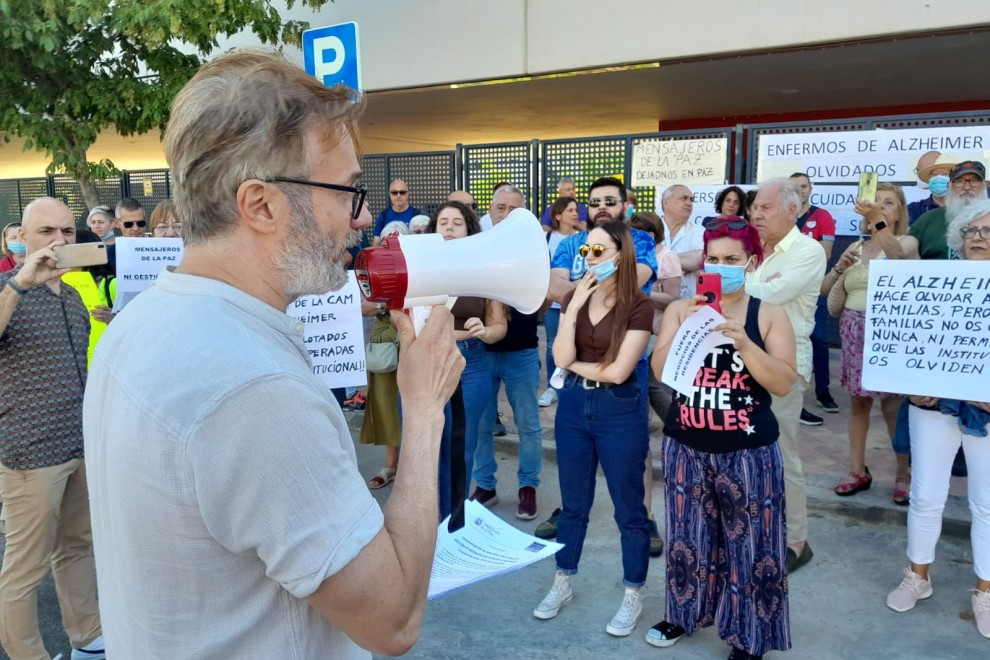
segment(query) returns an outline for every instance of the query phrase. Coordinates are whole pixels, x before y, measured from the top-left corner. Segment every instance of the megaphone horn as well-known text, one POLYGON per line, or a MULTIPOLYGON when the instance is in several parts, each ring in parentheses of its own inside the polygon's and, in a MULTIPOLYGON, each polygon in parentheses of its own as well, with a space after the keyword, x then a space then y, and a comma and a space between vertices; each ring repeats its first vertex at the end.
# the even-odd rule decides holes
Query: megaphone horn
POLYGON ((354 264, 357 280, 366 299, 386 304, 391 310, 446 303, 450 297, 473 296, 499 301, 525 314, 534 313, 542 307, 549 289, 550 261, 545 234, 538 219, 529 210, 517 209, 488 231, 461 239, 446 241, 438 234, 408 235, 384 239, 380 246, 361 251, 354 264))

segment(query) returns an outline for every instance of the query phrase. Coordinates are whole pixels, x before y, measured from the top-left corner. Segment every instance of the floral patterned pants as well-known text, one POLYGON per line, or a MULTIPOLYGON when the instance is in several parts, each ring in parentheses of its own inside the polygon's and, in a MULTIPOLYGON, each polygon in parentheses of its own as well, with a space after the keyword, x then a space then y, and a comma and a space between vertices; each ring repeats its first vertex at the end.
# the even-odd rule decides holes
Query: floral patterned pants
POLYGON ((694 450, 665 435, 663 449, 666 495, 666 620, 685 629, 689 636, 697 629, 717 623, 720 638, 731 646, 755 655, 790 648, 783 466, 777 444, 723 453, 710 453, 694 450))

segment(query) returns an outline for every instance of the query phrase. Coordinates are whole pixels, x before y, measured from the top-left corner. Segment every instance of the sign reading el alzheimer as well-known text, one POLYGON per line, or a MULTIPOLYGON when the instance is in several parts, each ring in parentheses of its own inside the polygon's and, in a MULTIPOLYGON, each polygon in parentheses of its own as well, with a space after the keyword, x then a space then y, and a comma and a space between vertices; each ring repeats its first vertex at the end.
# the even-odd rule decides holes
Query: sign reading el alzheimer
POLYGON ((990 389, 990 268, 982 261, 904 261, 880 260, 870 262, 865 334, 864 361, 862 383, 866 390, 980 401, 990 389))
POLYGON ((759 135, 758 180, 776 177, 785 177, 797 171, 805 172, 813 182, 856 183, 861 172, 876 172, 881 181, 906 182, 915 180, 914 171, 919 157, 932 149, 960 159, 973 159, 987 163, 990 159, 990 125, 975 125, 963 127, 782 134, 759 135))
POLYGON ((166 267, 179 265, 183 252, 182 238, 138 238, 118 237, 115 242, 117 283, 117 293, 114 303, 114 313, 118 312, 140 293, 151 286, 166 267))
POLYGON ((678 184, 723 184, 727 179, 727 139, 723 137, 711 138, 642 141, 633 144, 632 169, 632 186, 668 186, 678 184))
POLYGON ((354 273, 350 270, 347 283, 341 290, 320 295, 301 297, 290 304, 287 314, 305 323, 304 341, 313 365, 313 372, 323 380, 330 388, 363 386, 367 384, 365 357, 363 322, 361 314, 360 294, 354 273))

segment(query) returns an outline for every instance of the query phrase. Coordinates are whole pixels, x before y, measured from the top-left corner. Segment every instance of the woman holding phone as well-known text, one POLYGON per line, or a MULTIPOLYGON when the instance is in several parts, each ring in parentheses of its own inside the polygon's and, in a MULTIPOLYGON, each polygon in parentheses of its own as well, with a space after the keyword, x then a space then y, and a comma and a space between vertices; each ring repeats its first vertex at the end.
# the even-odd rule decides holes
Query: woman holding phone
POLYGON ((557 521, 557 541, 565 545, 556 555, 557 570, 553 586, 534 612, 536 619, 551 619, 572 600, 571 578, 577 571, 595 492, 597 466, 602 468, 615 510, 615 520, 619 528, 625 592, 622 604, 605 629, 612 636, 629 636, 643 614, 639 591, 647 577, 651 526, 644 503, 643 467, 649 443, 647 409, 634 369, 651 336, 653 305, 637 284, 635 251, 629 228, 620 220, 599 224, 587 234, 587 242, 577 251, 586 261, 589 271, 562 300, 560 326, 552 349, 556 365, 569 371, 560 390, 555 420, 555 431, 562 510, 557 521))
MULTIPOLYGON (((725 336, 725 342, 713 349, 696 375, 690 396, 677 392, 664 426, 663 453, 667 519, 666 618, 649 631, 645 640, 653 646, 668 647, 702 627, 718 624, 719 636, 733 647, 729 660, 750 660, 771 651, 791 648, 786 575, 786 538, 783 467, 778 444, 778 425, 771 409, 771 395, 786 395, 796 380, 796 346, 792 325, 781 307, 749 297, 744 288, 746 273, 757 268, 764 256, 758 232, 745 218, 719 216, 705 223, 703 261, 705 274, 721 276, 720 308, 725 321, 714 329, 725 336)), ((706 305, 706 298, 701 292, 692 298, 671 303, 665 312, 652 361, 653 372, 659 379, 679 328, 706 305)))

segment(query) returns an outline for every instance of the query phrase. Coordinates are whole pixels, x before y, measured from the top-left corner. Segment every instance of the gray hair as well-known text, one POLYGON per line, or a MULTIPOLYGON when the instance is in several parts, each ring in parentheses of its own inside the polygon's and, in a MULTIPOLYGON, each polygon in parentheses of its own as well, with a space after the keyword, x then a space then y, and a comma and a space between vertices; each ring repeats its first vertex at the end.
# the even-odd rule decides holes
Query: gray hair
POLYGON ((89 222, 94 216, 103 215, 108 221, 112 221, 114 218, 114 211, 108 206, 96 206, 88 212, 86 220, 87 227, 89 222))
POLYGON ((415 216, 410 219, 408 226, 410 230, 420 227, 425 227, 429 224, 430 220, 429 216, 424 214, 420 214, 415 216))
POLYGON ((501 187, 493 193, 492 204, 494 204, 498 197, 503 194, 508 193, 517 194, 525 201, 525 194, 518 188, 510 184, 501 187))
POLYGON ((569 183, 576 186, 574 178, 570 177, 563 177, 559 180, 558 185, 558 189, 564 185, 565 183, 569 183))
POLYGON ((955 214, 948 226, 946 238, 948 246, 959 254, 962 258, 966 258, 963 250, 964 244, 964 240, 960 234, 960 230, 968 225, 972 222, 986 215, 990 215, 990 199, 982 199, 960 209, 955 214))
POLYGON ((364 106, 363 96, 343 86, 327 87, 278 53, 261 50, 245 50, 228 53, 203 66, 175 98, 164 140, 166 156, 174 183, 174 199, 183 224, 183 240, 188 247, 227 234, 236 227, 239 214, 235 192, 244 181, 278 176, 307 178, 309 174, 308 154, 304 138, 310 131, 321 130, 325 141, 322 148, 329 149, 347 134, 356 135, 356 121, 364 106))
POLYGON ((409 225, 400 220, 395 220, 385 224, 381 231, 381 236, 385 237, 395 233, 398 233, 402 235, 407 235, 409 232, 409 225))
POLYGON ((680 188, 684 188, 690 190, 686 185, 682 184, 675 184, 665 188, 661 196, 661 206, 665 202, 670 199, 676 189, 680 188))
MULTIPOLYGON (((802 202, 799 188, 791 178, 779 177, 760 182, 756 191, 767 189, 777 189, 777 200, 781 207, 785 209, 789 206, 794 205, 796 212, 801 210, 802 202)), ((796 213, 794 219, 798 219, 796 213)))

